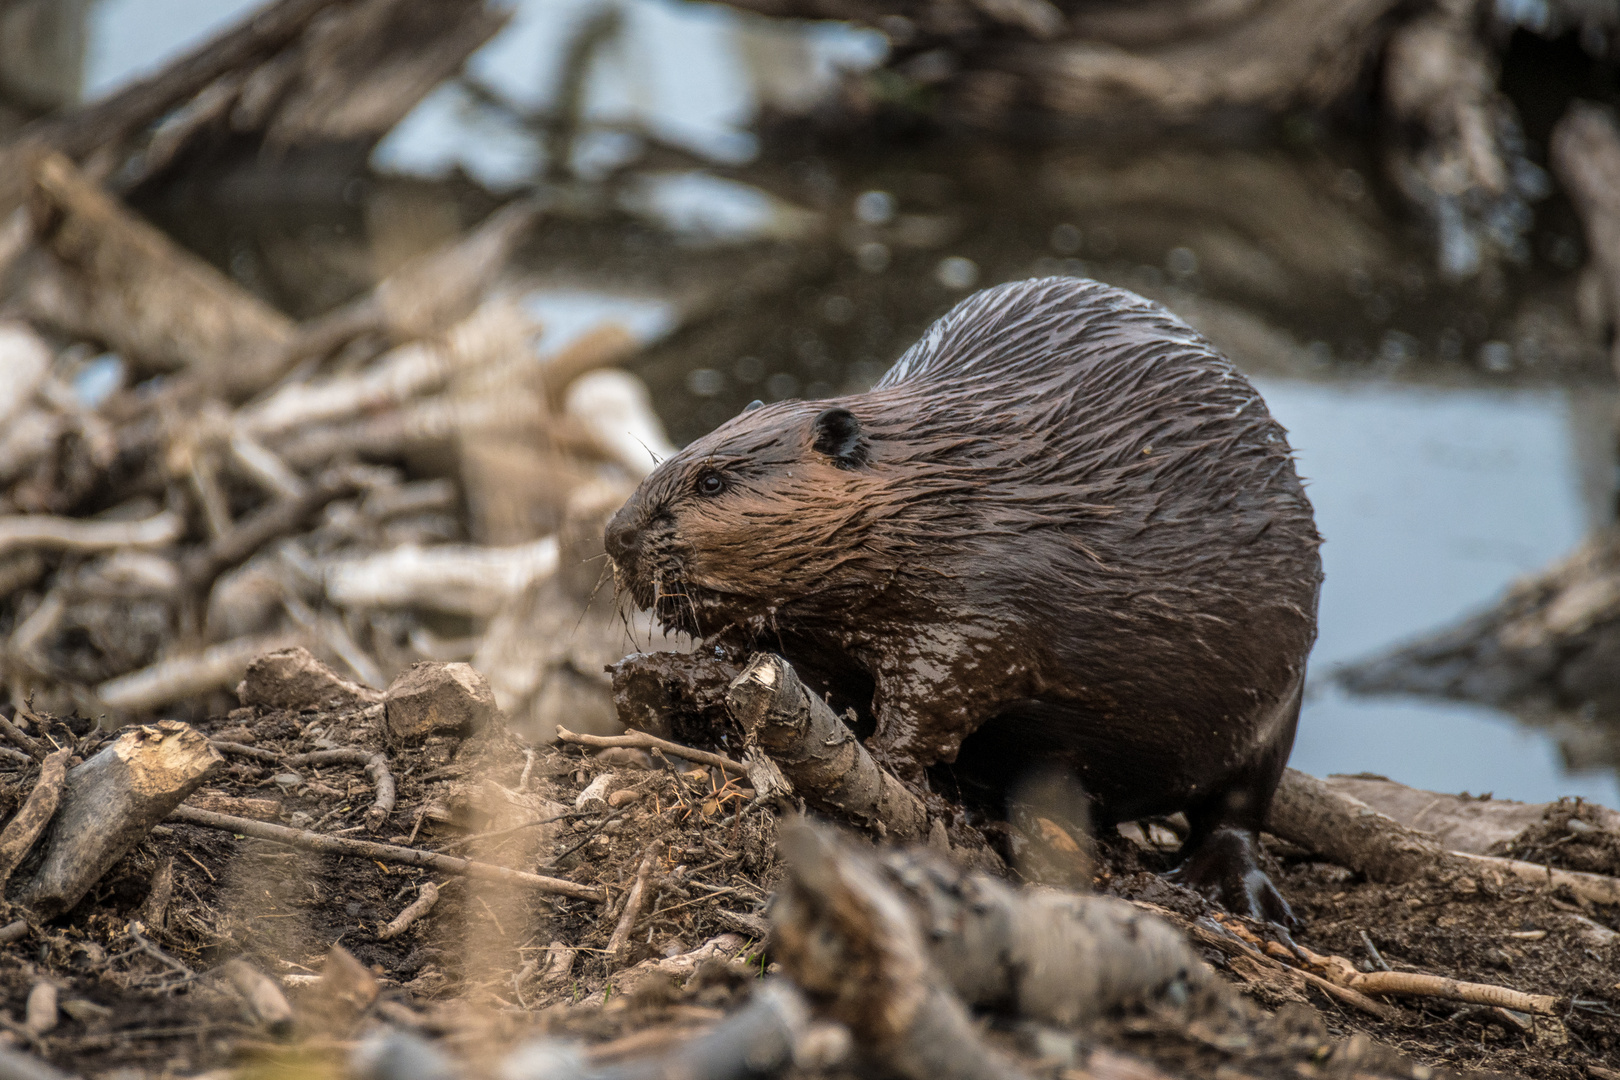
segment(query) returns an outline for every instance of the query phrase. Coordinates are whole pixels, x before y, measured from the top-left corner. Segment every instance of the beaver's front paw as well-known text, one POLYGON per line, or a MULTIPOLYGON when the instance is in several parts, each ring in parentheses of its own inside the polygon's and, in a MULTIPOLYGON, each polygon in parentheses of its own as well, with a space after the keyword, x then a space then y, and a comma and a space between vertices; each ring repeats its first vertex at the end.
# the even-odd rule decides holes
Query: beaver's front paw
POLYGON ((1260 865, 1254 834, 1238 828, 1220 828, 1208 836, 1169 877, 1175 881, 1190 888, 1235 914, 1266 921, 1291 930, 1300 928, 1300 921, 1260 865))

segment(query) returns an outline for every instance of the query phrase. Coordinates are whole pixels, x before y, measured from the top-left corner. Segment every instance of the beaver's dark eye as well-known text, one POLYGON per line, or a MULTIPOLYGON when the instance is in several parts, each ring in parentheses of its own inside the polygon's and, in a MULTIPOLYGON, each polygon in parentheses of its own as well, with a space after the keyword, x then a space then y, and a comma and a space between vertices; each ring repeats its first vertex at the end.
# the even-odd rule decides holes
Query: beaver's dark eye
POLYGON ((712 472, 706 472, 697 479, 696 489, 699 494, 706 496, 716 496, 725 490, 726 485, 721 476, 712 472))

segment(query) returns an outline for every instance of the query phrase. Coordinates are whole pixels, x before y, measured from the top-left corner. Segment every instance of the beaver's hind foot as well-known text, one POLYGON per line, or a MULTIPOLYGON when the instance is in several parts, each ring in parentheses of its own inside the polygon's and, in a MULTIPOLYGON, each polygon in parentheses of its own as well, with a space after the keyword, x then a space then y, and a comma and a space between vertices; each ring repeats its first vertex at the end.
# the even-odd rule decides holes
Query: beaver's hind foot
POLYGON ((1260 864, 1256 837, 1251 831, 1235 827, 1221 827, 1210 833, 1169 877, 1235 914, 1269 922, 1287 929, 1297 929, 1302 925, 1260 864))

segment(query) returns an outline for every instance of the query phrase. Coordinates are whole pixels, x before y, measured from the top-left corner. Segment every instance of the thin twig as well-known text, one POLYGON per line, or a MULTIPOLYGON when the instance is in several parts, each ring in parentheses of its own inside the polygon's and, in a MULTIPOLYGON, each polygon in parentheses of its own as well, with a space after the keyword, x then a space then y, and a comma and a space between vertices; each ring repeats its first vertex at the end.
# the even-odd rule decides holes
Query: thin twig
POLYGON ((626 898, 624 909, 607 945, 607 953, 610 961, 617 962, 628 944, 636 922, 639 917, 647 889, 648 878, 655 859, 657 844, 652 844, 647 848, 640 863, 633 883, 626 898))
POLYGON ((422 884, 419 890, 418 898, 404 909, 378 933, 378 940, 386 941, 397 937, 436 906, 440 891, 431 880, 422 884))
POLYGON ((560 895, 601 903, 605 901, 605 892, 601 888, 427 851, 349 838, 324 835, 234 816, 215 813, 182 805, 169 814, 169 820, 232 832, 328 854, 358 857, 431 869, 438 872, 523 885, 543 894, 560 895))
POLYGON ((1383 958, 1365 930, 1360 930, 1360 936, 1366 949, 1374 963, 1383 971, 1392 971, 1391 967, 1383 958))
POLYGON ((559 725, 556 732, 560 741, 596 748, 614 748, 619 747, 651 750, 655 749, 684 758, 695 763, 713 766, 743 777, 747 775, 747 767, 720 754, 698 750, 633 729, 627 730, 625 734, 616 736, 599 736, 576 734, 559 725))

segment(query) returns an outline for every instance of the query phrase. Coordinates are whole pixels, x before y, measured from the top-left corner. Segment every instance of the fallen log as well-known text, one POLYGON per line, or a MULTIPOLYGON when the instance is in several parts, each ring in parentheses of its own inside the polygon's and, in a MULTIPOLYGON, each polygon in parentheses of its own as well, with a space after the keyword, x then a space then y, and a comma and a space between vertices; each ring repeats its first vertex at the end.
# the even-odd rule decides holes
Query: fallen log
POLYGON ((775 955, 796 984, 822 1002, 825 1015, 849 1027, 863 1053, 898 1075, 918 1078, 1019 1076, 1022 1072, 979 1039, 965 1004, 984 1005, 1043 1023, 1070 1024, 1120 1006, 1220 991, 1218 982, 1174 928, 1121 900, 1044 891, 1021 891, 985 875, 964 873, 924 852, 897 852, 880 861, 835 840, 831 831, 802 822, 784 828, 780 843, 788 871, 771 914, 775 955))
POLYGON ((928 818, 922 803, 902 782, 882 768, 825 701, 807 691, 789 663, 775 654, 756 653, 746 669, 731 683, 725 698, 728 710, 755 744, 769 756, 793 787, 808 803, 883 837, 904 840, 920 838, 928 831, 928 818))
POLYGON ((1401 883, 1444 874, 1465 872, 1462 859, 1445 851, 1432 836, 1403 825, 1349 795, 1332 789, 1319 779, 1291 768, 1286 769, 1274 796, 1266 824, 1267 831, 1381 883, 1401 883))
POLYGON ((607 897, 602 889, 564 880, 417 849, 321 834, 202 810, 180 805, 169 814, 169 820, 232 832, 327 854, 375 859, 381 861, 421 867, 444 873, 523 886, 536 893, 564 896, 603 903, 607 897))
POLYGON ((203 782, 223 760, 205 737, 184 723, 166 720, 155 725, 130 728, 101 751, 66 774, 58 808, 47 836, 43 840, 44 860, 18 897, 20 903, 50 918, 73 907, 104 873, 203 782))

